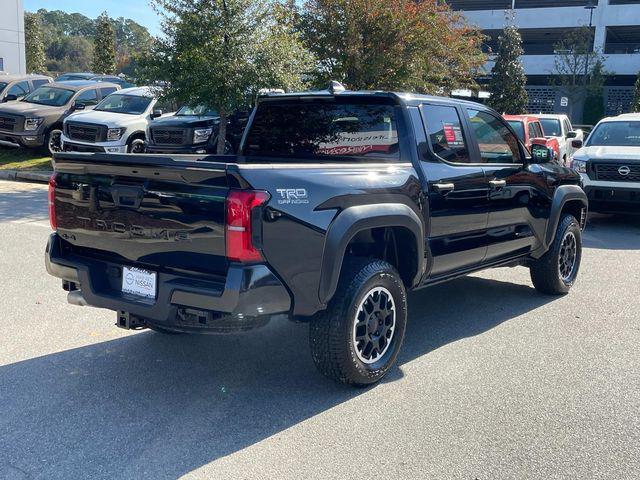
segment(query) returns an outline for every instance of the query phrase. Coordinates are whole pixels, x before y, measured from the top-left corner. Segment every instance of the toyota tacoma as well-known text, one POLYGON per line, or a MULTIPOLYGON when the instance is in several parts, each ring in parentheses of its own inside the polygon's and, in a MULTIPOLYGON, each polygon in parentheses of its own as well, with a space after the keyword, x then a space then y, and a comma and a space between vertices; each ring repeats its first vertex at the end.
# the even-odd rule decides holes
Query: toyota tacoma
POLYGON ((530 268, 533 285, 546 294, 566 294, 577 279, 581 258, 581 233, 588 205, 577 172, 549 161, 547 148, 534 145, 532 156, 500 115, 483 105, 460 100, 408 94, 347 91, 337 82, 325 91, 265 95, 258 100, 237 155, 218 156, 61 153, 56 155, 49 199, 52 233, 45 251, 48 273, 60 278, 71 303, 115 310, 118 327, 147 328, 166 333, 188 332, 217 333, 243 330, 263 325, 279 313, 299 322, 308 322, 312 359, 323 374, 342 383, 363 386, 380 380, 394 364, 403 341, 407 320, 407 292, 491 267, 523 265, 530 268))

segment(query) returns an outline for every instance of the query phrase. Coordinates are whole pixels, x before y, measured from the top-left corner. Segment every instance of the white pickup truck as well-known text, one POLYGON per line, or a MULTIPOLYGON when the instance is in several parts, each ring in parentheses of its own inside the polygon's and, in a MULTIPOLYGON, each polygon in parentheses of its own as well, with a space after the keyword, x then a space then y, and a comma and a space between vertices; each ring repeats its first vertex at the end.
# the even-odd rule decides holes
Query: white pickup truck
POLYGON ((545 137, 549 138, 552 137, 558 139, 559 149, 559 159, 562 165, 568 166, 573 154, 577 149, 573 148, 571 141, 576 140, 584 141, 584 135, 582 130, 574 130, 567 115, 561 114, 536 114, 535 116, 539 118, 543 128, 545 137))
POLYGON ((145 147, 147 126, 151 120, 162 116, 162 110, 154 110, 157 100, 151 88, 147 87, 134 87, 120 90, 106 97, 92 111, 83 111, 70 115, 65 119, 62 137, 62 147, 64 151, 121 153, 144 153, 145 147))

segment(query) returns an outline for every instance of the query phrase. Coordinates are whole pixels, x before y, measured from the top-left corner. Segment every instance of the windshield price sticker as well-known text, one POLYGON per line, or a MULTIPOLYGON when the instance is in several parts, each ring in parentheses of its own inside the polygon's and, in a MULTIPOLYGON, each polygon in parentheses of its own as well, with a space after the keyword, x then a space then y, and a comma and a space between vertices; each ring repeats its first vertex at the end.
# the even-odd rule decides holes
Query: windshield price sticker
POLYGON ((444 123, 443 128, 446 142, 451 146, 459 146, 463 145, 463 141, 460 126, 449 123, 444 123))

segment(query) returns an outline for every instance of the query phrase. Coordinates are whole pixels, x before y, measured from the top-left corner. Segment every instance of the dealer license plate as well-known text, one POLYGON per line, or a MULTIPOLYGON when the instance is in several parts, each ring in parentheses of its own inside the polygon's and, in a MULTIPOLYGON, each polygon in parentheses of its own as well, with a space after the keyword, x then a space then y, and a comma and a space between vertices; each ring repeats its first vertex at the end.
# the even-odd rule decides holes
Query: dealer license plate
POLYGON ((156 298, 157 278, 157 273, 133 267, 123 267, 122 276, 122 292, 136 295, 147 298, 156 298))

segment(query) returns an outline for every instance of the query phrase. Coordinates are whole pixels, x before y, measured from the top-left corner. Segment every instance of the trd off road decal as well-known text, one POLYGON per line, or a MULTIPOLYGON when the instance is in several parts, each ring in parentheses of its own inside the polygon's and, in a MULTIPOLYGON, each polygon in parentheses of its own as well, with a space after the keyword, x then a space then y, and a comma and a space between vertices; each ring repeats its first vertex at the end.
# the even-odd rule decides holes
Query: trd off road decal
POLYGON ((306 189, 302 188, 280 188, 275 190, 279 197, 277 201, 278 204, 308 204, 309 201, 306 189))

